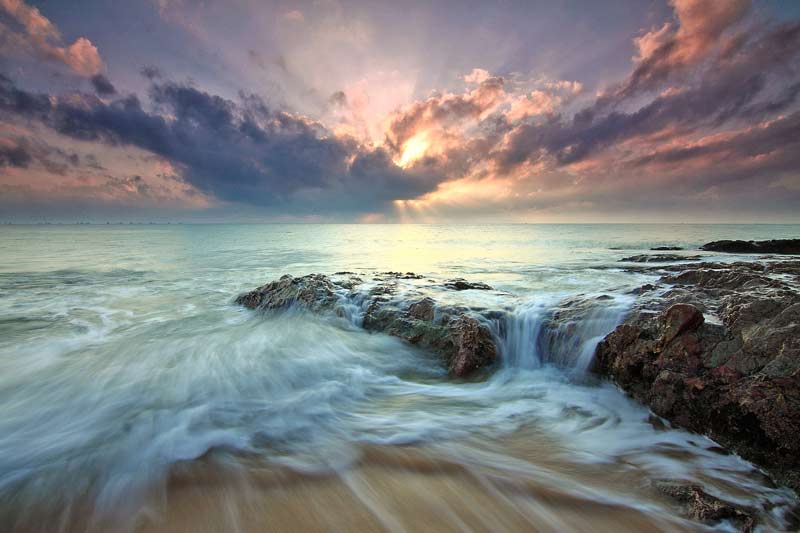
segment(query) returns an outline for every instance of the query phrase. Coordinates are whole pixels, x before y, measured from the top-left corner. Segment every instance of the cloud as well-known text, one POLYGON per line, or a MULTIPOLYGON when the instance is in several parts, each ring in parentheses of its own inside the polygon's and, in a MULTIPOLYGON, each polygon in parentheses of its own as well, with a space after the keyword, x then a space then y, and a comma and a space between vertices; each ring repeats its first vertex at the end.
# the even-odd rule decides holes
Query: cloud
POLYGON ((342 91, 336 91, 328 98, 328 102, 330 105, 342 107, 347 106, 348 102, 346 94, 342 91))
POLYGON ((32 157, 25 146, 11 139, 0 138, 0 167, 7 166, 22 168, 27 168, 32 160, 32 157))
POLYGON ((103 74, 97 74, 92 76, 90 80, 95 90, 99 95, 104 96, 109 96, 115 94, 116 90, 114 86, 103 74))
POLYGON ((140 74, 151 81, 163 77, 160 71, 157 67, 153 66, 145 66, 140 69, 140 74))
POLYGON ((17 59, 22 54, 37 59, 60 63, 65 65, 78 75, 88 77, 98 74, 103 68, 103 62, 96 47, 86 37, 80 37, 70 45, 64 46, 60 33, 53 23, 42 15, 37 8, 29 6, 22 0, 0 0, 0 7, 13 19, 15 28, 0 22, 0 53, 17 59))
MULTIPOLYGON (((633 40, 638 52, 630 75, 570 113, 569 106, 582 97, 582 85, 554 81, 520 95, 508 81, 503 84, 501 96, 488 113, 464 105, 465 95, 451 96, 459 113, 445 112, 447 98, 434 97, 406 107, 406 112, 392 121, 393 138, 414 140, 431 127, 431 117, 439 113, 472 119, 470 126, 458 129, 459 139, 442 152, 431 146, 442 138, 424 133, 425 150, 418 160, 431 170, 447 170, 449 180, 440 184, 435 191, 401 204, 404 215, 441 217, 458 213, 474 217, 477 211, 496 214, 557 209, 586 211, 657 209, 670 205, 697 208, 697 202, 714 200, 719 206, 747 205, 746 196, 752 194, 749 206, 774 204, 784 210, 798 194, 800 160, 798 98, 800 91, 800 21, 777 23, 762 19, 748 19, 749 2, 729 1, 710 4, 675 0, 677 25, 669 22, 633 40), (759 180, 770 187, 769 193, 759 193, 759 180), (459 161, 458 172, 451 172, 453 161, 459 161)), ((468 77, 471 82, 492 77, 475 70, 468 77)), ((435 123, 441 131, 447 131, 446 120, 435 123)))
POLYGON ((305 18, 302 12, 298 10, 291 10, 284 15, 286 19, 295 22, 304 22, 305 18))
POLYGON ((684 132, 721 126, 737 119, 760 119, 765 115, 780 112, 794 104, 798 91, 792 83, 791 90, 776 94, 770 91, 771 86, 783 87, 786 75, 792 76, 792 71, 782 70, 800 55, 800 23, 792 22, 768 28, 752 37, 736 56, 726 60, 720 59, 712 66, 695 74, 697 80, 676 90, 664 92, 634 111, 629 112, 613 111, 603 114, 606 104, 602 95, 595 103, 576 114, 571 122, 557 120, 535 125, 525 124, 508 134, 506 146, 498 152, 497 157, 504 168, 540 157, 542 150, 555 157, 560 164, 570 164, 582 161, 593 153, 621 142, 654 134, 669 128, 684 132))
POLYGON ((631 165, 636 168, 657 167, 661 171, 670 168, 680 167, 689 163, 694 163, 711 170, 719 170, 724 166, 726 175, 730 176, 735 169, 745 169, 752 176, 754 163, 763 171, 767 167, 773 175, 782 170, 794 173, 795 169, 800 168, 800 111, 735 132, 719 135, 713 135, 693 143, 677 147, 660 149, 632 161, 631 165))
POLYGON ((28 131, 8 125, 0 133, 0 167, 11 167, 21 169, 40 169, 47 173, 55 175, 64 175, 68 169, 79 165, 79 156, 52 145, 34 136, 28 131))
MULTIPOLYGON (((427 42, 404 49, 415 38, 381 31, 382 20, 338 3, 289 17, 291 6, 269 13, 276 27, 269 37, 251 35, 262 19, 253 15, 242 28, 242 40, 217 49, 221 34, 208 31, 225 10, 212 2, 190 13, 184 0, 155 0, 162 16, 192 31, 172 31, 174 39, 203 36, 203 67, 186 66, 186 83, 175 83, 175 75, 147 66, 140 71, 151 83, 137 94, 118 89, 105 77, 102 62, 89 77, 95 92, 62 92, 75 80, 65 76, 49 82, 18 69, 14 76, 36 88, 47 82, 60 89, 35 93, 0 76, 0 122, 32 125, 29 132, 0 135, 0 165, 4 183, 25 188, 24 179, 35 175, 40 184, 24 194, 46 189, 47 180, 67 184, 94 197, 145 203, 172 196, 190 204, 192 195, 206 199, 202 204, 276 216, 339 216, 350 219, 391 220, 394 215, 425 220, 451 216, 522 217, 532 213, 648 211, 670 206, 703 210, 702 201, 730 207, 751 204, 763 210, 800 200, 797 128, 800 101, 800 21, 772 22, 765 7, 754 10, 748 0, 671 0, 672 15, 638 31, 636 25, 625 28, 632 47, 611 63, 591 62, 620 51, 615 43, 607 53, 589 53, 564 35, 560 50, 535 50, 509 30, 509 43, 487 59, 464 42, 447 60, 428 58, 427 42), (116 168, 104 154, 110 150, 120 158, 151 159, 172 168, 159 187, 147 168, 116 168), (267 99, 238 92, 239 83, 259 88, 267 99), (80 153, 78 167, 67 159, 73 152, 80 153), (78 181, 79 175, 90 176, 91 185, 78 181)), ((0 0, 6 11, 0 47, 41 60, 48 46, 63 51, 46 57, 84 71, 91 70, 92 49, 78 41, 64 45, 56 27, 37 10, 17 0, 0 0)), ((130 79, 122 69, 116 81, 130 79)), ((163 65, 178 64, 166 56, 163 65)))
POLYGON ((508 111, 505 115, 506 119, 513 122, 529 117, 539 115, 552 115, 563 106, 570 102, 581 93, 583 88, 582 84, 576 81, 565 81, 545 83, 543 88, 535 90, 513 100, 508 111))
POLYGON ((632 73, 614 92, 602 100, 606 102, 612 102, 631 97, 640 92, 652 89, 657 84, 665 81, 675 74, 685 70, 705 59, 724 42, 722 35, 743 20, 750 10, 751 0, 717 0, 713 2, 702 0, 671 0, 670 3, 674 9, 678 24, 666 23, 657 29, 653 29, 634 39, 638 54, 635 58, 636 65, 632 73))
POLYGON ((505 81, 501 76, 485 77, 481 74, 471 79, 481 79, 477 86, 460 94, 450 93, 437 93, 426 99, 401 108, 390 116, 386 133, 387 144, 396 155, 401 166, 406 166, 433 152, 438 155, 453 145, 462 143, 463 139, 462 133, 465 126, 476 123, 491 113, 506 101, 505 81))
POLYGON ((480 84, 487 80, 491 77, 490 73, 487 70, 479 68, 475 68, 468 74, 463 77, 464 81, 469 84, 480 84))
POLYGON ((60 134, 73 139, 116 146, 124 145, 135 146, 170 161, 180 169, 184 179, 199 190, 224 201, 282 208, 291 205, 299 209, 372 211, 384 207, 396 198, 410 198, 433 189, 441 177, 431 174, 406 172, 394 165, 388 152, 382 148, 366 148, 352 138, 334 136, 321 124, 305 117, 269 109, 259 97, 243 95, 240 101, 233 101, 184 85, 168 82, 153 85, 149 94, 155 110, 147 111, 136 96, 130 95, 106 103, 91 95, 75 93, 54 97, 26 92, 6 78, 0 86, 0 110, 28 119, 42 122, 60 134))

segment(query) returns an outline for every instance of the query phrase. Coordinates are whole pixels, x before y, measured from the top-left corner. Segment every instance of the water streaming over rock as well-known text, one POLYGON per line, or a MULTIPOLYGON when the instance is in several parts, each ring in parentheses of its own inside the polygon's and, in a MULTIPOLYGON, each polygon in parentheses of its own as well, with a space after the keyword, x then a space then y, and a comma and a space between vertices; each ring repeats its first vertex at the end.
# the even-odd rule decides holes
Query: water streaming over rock
POLYGON ((584 296, 568 298, 561 296, 540 297, 521 305, 493 325, 500 342, 503 365, 508 368, 534 369, 546 364, 552 364, 571 371, 576 377, 582 377, 589 367, 598 342, 621 322, 634 300, 630 295, 600 295, 593 297, 584 296))

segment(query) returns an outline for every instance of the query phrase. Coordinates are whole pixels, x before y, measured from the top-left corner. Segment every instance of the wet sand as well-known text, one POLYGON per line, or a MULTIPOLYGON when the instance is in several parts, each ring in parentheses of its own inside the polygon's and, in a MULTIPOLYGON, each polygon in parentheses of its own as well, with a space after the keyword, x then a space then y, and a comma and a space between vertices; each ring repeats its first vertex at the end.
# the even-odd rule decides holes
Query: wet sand
POLYGON ((553 462, 544 469, 565 477, 562 485, 521 472, 514 475, 505 470, 460 464, 441 457, 436 451, 410 447, 373 447, 365 449, 362 458, 348 469, 327 475, 305 475, 244 460, 236 466, 224 467, 214 461, 198 461, 178 466, 168 485, 165 498, 149 502, 147 514, 140 516, 136 530, 145 533, 241 531, 246 532, 353 531, 593 531, 600 532, 697 531, 703 528, 679 518, 671 504, 646 487, 643 479, 613 465, 581 471, 553 462), (586 483, 584 489, 603 491, 597 484, 605 482, 607 491, 631 495, 631 505, 594 500, 573 490, 572 483, 586 483), (635 508, 643 503, 642 492, 647 493, 647 510, 635 508))
MULTIPOLYGON (((576 461, 550 437, 530 427, 501 439, 473 436, 468 439, 423 446, 359 446, 355 459, 344 466, 310 473, 264 461, 262 457, 213 451, 198 459, 174 464, 167 479, 144 489, 138 498, 134 494, 120 506, 103 511, 89 494, 67 501, 54 494, 46 508, 15 508, 14 500, 1 502, 0 516, 10 532, 89 532, 120 531, 142 533, 193 532, 286 532, 473 531, 478 532, 519 531, 668 532, 721 530, 719 523, 710 527, 682 518, 680 505, 655 490, 653 474, 635 457, 622 457, 608 463, 576 461)), ((742 488, 708 478, 703 485, 733 496, 748 496, 742 488)), ((759 519, 771 531, 781 529, 766 512, 759 519)), ((765 482, 754 469, 751 479, 765 482)), ((688 452, 664 450, 665 455, 688 452)))

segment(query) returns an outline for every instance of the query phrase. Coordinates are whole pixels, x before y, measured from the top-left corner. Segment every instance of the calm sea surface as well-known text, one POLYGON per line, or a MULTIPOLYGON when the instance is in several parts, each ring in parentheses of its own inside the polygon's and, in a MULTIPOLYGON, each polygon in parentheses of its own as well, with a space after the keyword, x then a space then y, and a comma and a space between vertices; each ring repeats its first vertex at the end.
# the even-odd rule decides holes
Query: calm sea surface
MULTIPOLYGON (((0 226, 0 519, 12 528, 68 529, 78 513, 90 524, 139 529, 153 513, 152 494, 163 494, 174 465, 212 455, 239 457, 306 475, 336 475, 383 529, 414 529, 411 518, 388 503, 392 498, 353 473, 368 449, 417 449, 465 469, 506 497, 507 485, 496 484, 496 477, 545 486, 579 502, 608 505, 609 531, 639 513, 649 529, 698 528, 680 519, 669 505, 646 489, 654 479, 688 479, 736 501, 765 509, 765 520, 779 529, 782 506, 792 498, 788 491, 770 486, 761 473, 735 456, 718 454, 710 440, 678 430, 657 430, 648 420, 649 413, 610 385, 586 379, 584 372, 597 341, 620 322, 633 299, 626 293, 653 277, 623 272, 618 260, 660 246, 676 246, 727 262, 740 258, 697 252, 698 245, 716 239, 760 239, 800 237, 799 225, 106 225, 102 226, 0 226), (436 280, 458 277, 489 284, 497 290, 433 293, 441 301, 479 309, 501 308, 509 315, 501 368, 485 382, 449 381, 435 358, 394 338, 366 332, 342 319, 293 312, 266 316, 233 305, 234 296, 283 275, 342 272, 411 271, 436 280), (610 294, 612 298, 556 357, 533 346, 550 309, 566 296, 610 294)), ((581 521, 534 491, 514 505, 526 521, 544 531, 570 528, 581 521)), ((478 529, 458 522, 453 506, 438 529, 478 529)))

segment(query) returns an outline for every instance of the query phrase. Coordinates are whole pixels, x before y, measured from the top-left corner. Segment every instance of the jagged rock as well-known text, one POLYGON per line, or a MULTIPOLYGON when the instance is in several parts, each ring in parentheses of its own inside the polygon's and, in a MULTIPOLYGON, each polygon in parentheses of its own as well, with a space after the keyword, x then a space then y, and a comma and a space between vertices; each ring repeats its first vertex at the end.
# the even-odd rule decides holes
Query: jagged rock
POLYGON ((493 290, 493 288, 485 283, 477 282, 470 282, 460 278, 448 280, 444 281, 444 286, 450 289, 461 291, 462 290, 467 290, 471 289, 480 290, 493 290))
POLYGON ((796 489, 800 488, 800 442, 795 437, 800 431, 800 294, 782 275, 800 272, 800 261, 774 268, 760 264, 717 265, 713 268, 690 268, 678 274, 661 277, 660 283, 681 285, 656 297, 649 290, 640 298, 650 298, 597 346, 594 365, 596 371, 611 378, 623 389, 650 407, 658 415, 691 430, 707 434, 722 444, 766 469, 778 480, 796 489), (719 323, 708 323, 702 309, 715 314, 719 323), (699 305, 674 302, 693 300, 699 305))
POLYGON ((757 253, 762 254, 766 253, 777 254, 800 254, 800 239, 776 239, 778 240, 754 241, 732 240, 723 240, 707 243, 700 247, 701 250, 710 251, 732 253, 757 253))
POLYGON ((324 275, 313 274, 297 278, 286 275, 255 290, 238 297, 235 302, 251 309, 276 310, 296 306, 320 313, 330 312, 344 316, 343 308, 339 304, 350 295, 359 294, 367 299, 362 324, 366 330, 386 333, 403 339, 408 342, 430 350, 440 355, 453 376, 464 377, 494 363, 499 353, 494 336, 488 326, 465 310, 451 307, 441 309, 437 314, 437 303, 431 298, 427 297, 411 303, 393 300, 397 292, 397 279, 417 279, 414 274, 389 272, 376 278, 382 282, 368 289, 360 289, 362 279, 355 277, 339 280, 333 280, 324 275))
POLYGON ((682 504, 684 515, 694 520, 706 523, 711 523, 723 520, 729 520, 734 523, 739 530, 746 533, 752 532, 756 525, 755 512, 750 509, 725 501, 707 493, 699 486, 685 482, 669 480, 660 480, 655 483, 655 488, 663 494, 682 504))

